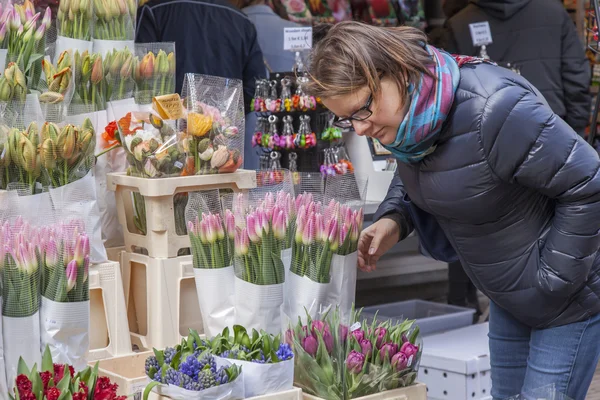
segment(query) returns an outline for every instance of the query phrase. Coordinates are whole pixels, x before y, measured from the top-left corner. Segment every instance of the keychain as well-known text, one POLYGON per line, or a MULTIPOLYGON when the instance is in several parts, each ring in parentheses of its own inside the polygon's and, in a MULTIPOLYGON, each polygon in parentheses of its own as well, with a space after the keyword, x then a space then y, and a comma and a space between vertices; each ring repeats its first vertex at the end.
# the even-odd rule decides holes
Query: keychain
POLYGON ((290 112, 292 109, 292 105, 291 80, 287 77, 286 77, 281 80, 282 89, 281 96, 282 103, 281 103, 283 106, 281 111, 285 110, 286 112, 290 112))
POLYGON ((267 93, 268 89, 267 88, 268 82, 264 79, 260 79, 256 81, 255 94, 253 101, 251 103, 251 111, 262 112, 267 111, 265 102, 267 97, 267 93))
POLYGON ((293 149, 294 147, 293 119, 291 115, 287 115, 283 117, 283 133, 280 139, 279 143, 279 147, 285 149, 293 149))
POLYGON ((267 130, 267 119, 264 117, 258 117, 257 120, 255 131, 252 138, 252 147, 261 146, 262 140, 262 136, 266 134, 267 130))
POLYGON ((290 152, 288 156, 288 161, 289 165, 288 166, 291 173, 292 179, 294 185, 299 185, 300 183, 300 175, 297 169, 297 154, 294 152, 290 152))
POLYGON ((278 96, 277 89, 277 81, 273 79, 270 83, 270 90, 268 98, 266 101, 266 107, 268 111, 273 112, 279 112, 280 110, 281 100, 278 96))
POLYGON ((274 115, 270 115, 268 118, 269 126, 269 133, 267 138, 262 141, 264 147, 270 150, 274 149, 278 146, 280 139, 278 128, 278 117, 274 115))
POLYGON ((321 140, 326 141, 332 141, 337 140, 342 138, 342 129, 333 125, 333 121, 335 120, 335 115, 331 112, 328 121, 328 126, 323 132, 321 136, 321 140))
POLYGON ((333 160, 332 155, 331 148, 327 148, 323 150, 325 155, 324 158, 324 162, 322 166, 321 164, 320 170, 321 174, 325 177, 326 176, 334 176, 336 175, 336 171, 333 165, 333 160))
POLYGON ((300 115, 300 126, 298 132, 294 140, 294 144, 296 148, 301 148, 305 149, 310 148, 316 146, 316 135, 311 131, 310 122, 310 116, 306 115, 300 115))
POLYGON ((316 110, 316 100, 314 96, 309 96, 303 92, 302 87, 302 83, 307 83, 309 79, 305 75, 297 78, 297 86, 296 93, 293 97, 292 101, 294 110, 301 111, 316 110))

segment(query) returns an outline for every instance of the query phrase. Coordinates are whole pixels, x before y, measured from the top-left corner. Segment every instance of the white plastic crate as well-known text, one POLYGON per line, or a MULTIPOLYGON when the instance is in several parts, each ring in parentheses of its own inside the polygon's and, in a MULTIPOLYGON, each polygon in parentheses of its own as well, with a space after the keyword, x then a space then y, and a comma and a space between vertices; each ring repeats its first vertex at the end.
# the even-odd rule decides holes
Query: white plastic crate
POLYGON ((256 171, 241 170, 228 174, 202 175, 155 179, 150 179, 128 176, 124 173, 111 173, 107 175, 107 186, 109 190, 115 191, 119 221, 123 228, 126 251, 131 252, 142 250, 150 256, 157 258, 170 258, 177 257, 182 249, 190 248, 189 236, 176 233, 174 198, 176 194, 197 191, 217 189, 231 189, 235 191, 243 191, 256 187, 256 171), (134 207, 132 195, 136 191, 143 196, 146 214, 146 235, 139 234, 134 222, 134 207))
MULTIPOLYGON (((421 383, 414 383, 416 384, 403 388, 386 391, 376 394, 360 397, 353 400, 427 400, 427 389, 425 384, 421 383)), ((302 398, 305 400, 328 400, 304 393, 302 398)), ((448 399, 455 400, 454 398, 448 396, 448 399)))
POLYGON ((179 343, 183 337, 187 337, 190 328, 203 333, 202 318, 198 303, 191 256, 187 256, 172 258, 153 258, 139 254, 123 252, 121 254, 126 303, 130 330, 131 342, 141 349, 164 348, 179 343))
POLYGON ((139 353, 134 353, 129 355, 103 360, 99 362, 99 375, 109 377, 112 382, 118 384, 117 394, 120 396, 131 396, 130 398, 134 400, 141 400, 145 386, 149 383, 149 379, 145 374, 145 360, 154 353, 151 350, 139 353))
POLYGON ((303 398, 302 390, 298 388, 294 388, 294 389, 281 392, 252 397, 246 398, 246 400, 302 400, 303 398))
POLYGON ((98 360, 132 353, 132 348, 129 333, 129 328, 126 313, 125 297, 123 291, 123 284, 119 262, 109 262, 91 266, 89 272, 90 302, 90 344, 89 360, 98 360))
POLYGON ((488 336, 489 324, 485 323, 446 332, 441 334, 423 337, 423 351, 420 364, 419 379, 428 386, 428 400, 483 400, 489 398, 491 390, 491 380, 488 336))

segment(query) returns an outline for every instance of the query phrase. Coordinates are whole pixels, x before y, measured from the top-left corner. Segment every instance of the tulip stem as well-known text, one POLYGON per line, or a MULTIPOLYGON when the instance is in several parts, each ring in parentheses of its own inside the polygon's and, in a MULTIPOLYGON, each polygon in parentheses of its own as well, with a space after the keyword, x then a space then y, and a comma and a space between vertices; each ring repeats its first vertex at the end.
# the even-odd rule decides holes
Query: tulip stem
POLYGON ((119 143, 116 144, 102 151, 96 155, 94 156, 97 158, 119 147, 121 147, 123 146, 119 143))

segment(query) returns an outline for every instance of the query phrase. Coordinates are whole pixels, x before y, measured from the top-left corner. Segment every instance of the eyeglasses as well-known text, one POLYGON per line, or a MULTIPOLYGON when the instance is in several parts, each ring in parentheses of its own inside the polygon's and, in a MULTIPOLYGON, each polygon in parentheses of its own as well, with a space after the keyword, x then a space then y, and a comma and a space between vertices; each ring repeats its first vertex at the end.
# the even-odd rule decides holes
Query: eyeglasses
POLYGON ((352 121, 363 121, 371 117, 373 113, 370 107, 371 107, 374 95, 370 94, 364 106, 363 106, 353 113, 348 117, 339 119, 337 116, 333 123, 336 126, 342 128, 349 128, 353 126, 352 121))

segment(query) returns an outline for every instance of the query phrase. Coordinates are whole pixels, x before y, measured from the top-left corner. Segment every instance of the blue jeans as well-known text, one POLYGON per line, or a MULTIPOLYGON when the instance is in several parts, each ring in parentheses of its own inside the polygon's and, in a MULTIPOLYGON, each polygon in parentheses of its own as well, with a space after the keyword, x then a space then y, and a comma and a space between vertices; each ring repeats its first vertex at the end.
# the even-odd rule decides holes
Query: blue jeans
POLYGON ((530 391, 553 384, 557 391, 575 400, 585 400, 586 394, 591 383, 600 355, 600 314, 583 321, 553 328, 543 329, 533 329, 519 322, 507 312, 491 302, 489 325, 489 342, 491 362, 492 395, 495 400, 505 399, 518 394, 526 394, 530 391))

